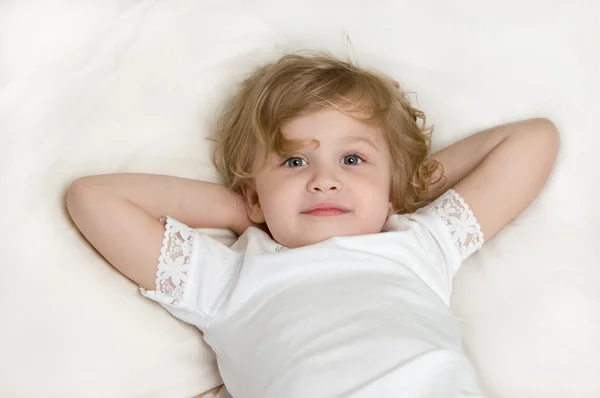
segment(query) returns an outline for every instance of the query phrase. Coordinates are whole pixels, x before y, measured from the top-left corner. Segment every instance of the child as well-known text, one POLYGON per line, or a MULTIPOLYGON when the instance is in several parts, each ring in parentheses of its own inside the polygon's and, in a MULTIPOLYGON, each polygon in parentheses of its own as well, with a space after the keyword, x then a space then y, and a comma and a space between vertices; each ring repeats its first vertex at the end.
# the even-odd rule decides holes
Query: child
POLYGON ((429 153, 431 131, 426 127, 424 114, 413 107, 397 83, 388 77, 325 54, 288 55, 259 69, 245 82, 218 129, 216 162, 228 186, 168 176, 141 174, 96 175, 75 180, 68 192, 67 205, 72 218, 84 235, 115 268, 141 286, 142 295, 156 301, 177 318, 197 326, 215 352, 224 383, 233 397, 280 398, 305 397, 482 397, 475 373, 462 350, 460 329, 449 308, 452 280, 461 264, 533 201, 547 180, 560 146, 556 126, 542 118, 507 124, 474 134, 434 154, 429 153), (242 236, 229 248, 192 228, 230 228, 242 236))

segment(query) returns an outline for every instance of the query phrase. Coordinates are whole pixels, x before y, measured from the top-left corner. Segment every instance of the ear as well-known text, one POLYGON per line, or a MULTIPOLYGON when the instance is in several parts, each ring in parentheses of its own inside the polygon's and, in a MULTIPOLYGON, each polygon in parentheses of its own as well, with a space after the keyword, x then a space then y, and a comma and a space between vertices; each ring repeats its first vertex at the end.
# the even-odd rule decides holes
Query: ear
POLYGON ((257 192, 253 185, 254 184, 247 184, 243 189, 243 195, 245 199, 247 216, 253 223, 257 224, 261 224, 265 223, 265 219, 260 204, 257 192))

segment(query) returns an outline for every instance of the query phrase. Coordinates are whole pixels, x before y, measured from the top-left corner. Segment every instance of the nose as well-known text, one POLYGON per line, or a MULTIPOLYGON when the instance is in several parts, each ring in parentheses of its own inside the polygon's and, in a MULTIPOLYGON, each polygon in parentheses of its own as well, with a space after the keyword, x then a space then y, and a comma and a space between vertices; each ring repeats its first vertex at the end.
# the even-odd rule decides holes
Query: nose
POLYGON ((315 193, 319 192, 323 193, 333 191, 340 191, 343 187, 341 180, 336 176, 334 171, 323 168, 318 168, 314 173, 312 177, 307 185, 307 190, 311 193, 315 193))

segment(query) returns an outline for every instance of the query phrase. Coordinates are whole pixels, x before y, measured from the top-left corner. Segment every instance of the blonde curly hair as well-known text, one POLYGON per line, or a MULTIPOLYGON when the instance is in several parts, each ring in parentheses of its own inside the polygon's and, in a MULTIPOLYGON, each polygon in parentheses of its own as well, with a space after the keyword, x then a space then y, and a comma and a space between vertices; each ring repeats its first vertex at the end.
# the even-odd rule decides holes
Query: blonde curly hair
POLYGON ((412 106, 406 92, 401 89, 399 83, 384 74, 363 68, 350 61, 343 61, 330 54, 322 52, 305 54, 289 54, 261 67, 246 79, 217 124, 215 140, 217 144, 213 158, 215 165, 230 189, 243 195, 245 186, 252 183, 252 179, 257 170, 253 170, 256 154, 264 153, 263 166, 268 152, 273 151, 281 156, 289 156, 306 143, 295 141, 285 140, 281 133, 281 127, 297 117, 328 108, 348 112, 346 105, 351 105, 368 116, 360 121, 377 124, 387 142, 391 160, 390 200, 393 213, 410 213, 433 201, 428 188, 443 178, 443 165, 429 157, 433 127, 427 127, 424 113, 412 106), (441 175, 433 182, 433 175, 441 167, 441 175))

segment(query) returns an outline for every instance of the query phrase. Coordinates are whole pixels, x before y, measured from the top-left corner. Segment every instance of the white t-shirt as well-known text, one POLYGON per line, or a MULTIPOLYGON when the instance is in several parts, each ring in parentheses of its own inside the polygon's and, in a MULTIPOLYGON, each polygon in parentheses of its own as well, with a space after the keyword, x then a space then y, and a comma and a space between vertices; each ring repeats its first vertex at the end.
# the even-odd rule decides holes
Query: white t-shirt
POLYGON ((230 248, 167 216, 165 235, 157 272, 157 287, 155 291, 142 290, 142 294, 158 302, 176 317, 199 328, 216 354, 219 368, 226 387, 234 398, 404 397, 481 397, 474 370, 463 352, 460 329, 449 308, 453 277, 463 261, 483 245, 483 237, 478 222, 461 196, 455 190, 449 190, 429 205, 412 214, 391 216, 383 232, 376 234, 333 238, 306 247, 288 249, 275 242, 265 232, 251 227, 230 248))

